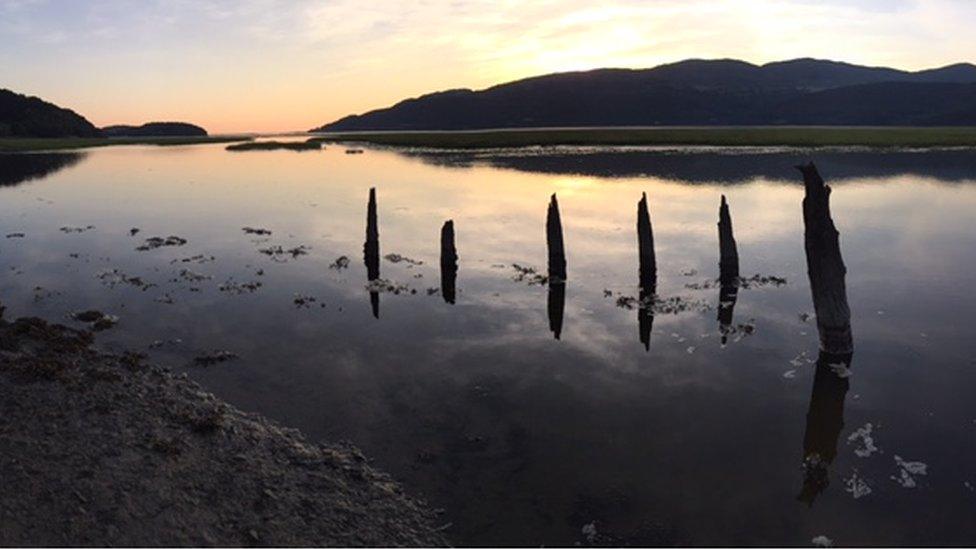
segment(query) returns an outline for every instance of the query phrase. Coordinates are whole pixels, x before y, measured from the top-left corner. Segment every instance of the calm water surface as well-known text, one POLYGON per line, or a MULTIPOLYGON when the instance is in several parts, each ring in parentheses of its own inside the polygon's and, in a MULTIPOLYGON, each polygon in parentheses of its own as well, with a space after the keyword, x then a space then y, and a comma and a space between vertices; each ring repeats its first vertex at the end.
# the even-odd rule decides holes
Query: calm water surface
POLYGON ((261 413, 305 432, 311 440, 349 440, 418 495, 440 508, 457 544, 805 544, 822 534, 841 544, 970 544, 976 541, 976 348, 972 319, 976 311, 976 152, 670 151, 643 149, 539 149, 470 153, 374 150, 353 156, 337 145, 320 152, 227 153, 219 144, 188 147, 115 147, 75 154, 0 156, 0 298, 11 316, 35 315, 71 324, 70 312, 94 308, 119 317, 118 325, 97 335, 101 347, 140 349, 245 410, 261 413), (845 262, 856 352, 847 384, 813 384, 818 344, 803 247, 802 186, 793 164, 812 158, 833 188, 832 204, 845 262), (656 313, 647 350, 639 337, 638 310, 625 307, 638 290, 636 207, 643 191, 648 197, 658 265, 658 295, 683 304, 676 314, 656 313), (719 334, 717 211, 722 193, 730 204, 742 275, 782 276, 787 282, 740 289, 726 344, 719 334), (559 195, 568 268, 562 319, 551 319, 547 287, 519 277, 513 263, 546 273, 545 214, 551 193, 559 195), (400 291, 379 293, 378 318, 372 311, 363 256, 368 188, 377 188, 380 255, 398 254, 412 261, 381 260, 380 276, 400 291), (440 291, 440 229, 448 218, 454 221, 459 261, 455 304, 446 303, 440 291), (828 458, 827 487, 804 487, 805 440, 828 458), (193 357, 225 349, 240 358, 205 368, 192 365, 193 357), (137 251, 148 237, 186 238, 185 245, 137 251), (275 246, 308 251, 302 255, 260 253, 275 246), (243 227, 268 229, 271 235, 246 234, 243 227), (558 341, 550 320, 562 322, 558 341))

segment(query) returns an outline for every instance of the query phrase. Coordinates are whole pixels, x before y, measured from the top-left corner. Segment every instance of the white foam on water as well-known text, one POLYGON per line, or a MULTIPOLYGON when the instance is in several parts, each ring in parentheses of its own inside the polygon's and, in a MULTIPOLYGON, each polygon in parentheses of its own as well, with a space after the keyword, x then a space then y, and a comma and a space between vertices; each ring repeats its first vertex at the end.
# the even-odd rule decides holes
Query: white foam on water
POLYGON ((896 454, 894 458, 896 465, 899 469, 899 475, 889 477, 904 488, 913 488, 917 486, 916 476, 923 476, 927 475, 927 464, 919 461, 906 461, 896 454))
POLYGON ((816 547, 833 547, 833 540, 824 535, 820 535, 812 538, 811 543, 816 547))
POLYGON ((872 493, 872 489, 858 473, 855 469, 851 476, 844 480, 845 486, 845 491, 851 494, 854 499, 858 499, 866 496, 872 493))
POLYGON ((868 423, 852 432, 848 437, 848 445, 852 442, 859 441, 863 445, 858 447, 854 450, 855 455, 861 458, 865 458, 869 457, 880 450, 876 445, 872 435, 873 429, 872 423, 868 423))

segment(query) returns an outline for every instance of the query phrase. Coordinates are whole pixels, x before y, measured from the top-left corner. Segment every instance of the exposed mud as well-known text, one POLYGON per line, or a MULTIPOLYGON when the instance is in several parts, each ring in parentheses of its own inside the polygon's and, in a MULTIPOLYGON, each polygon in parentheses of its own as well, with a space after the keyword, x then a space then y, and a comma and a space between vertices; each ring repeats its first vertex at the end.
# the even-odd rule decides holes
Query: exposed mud
POLYGON ((436 526, 436 515, 423 504, 404 495, 394 480, 370 467, 362 454, 351 445, 311 444, 297 431, 280 427, 258 415, 246 414, 205 392, 195 383, 144 362, 140 354, 103 354, 91 348, 92 333, 53 325, 38 319, 21 319, 10 323, 0 320, 0 428, 0 476, 4 484, 0 496, 0 545, 185 546, 189 545, 348 546, 442 546, 448 543, 436 526))

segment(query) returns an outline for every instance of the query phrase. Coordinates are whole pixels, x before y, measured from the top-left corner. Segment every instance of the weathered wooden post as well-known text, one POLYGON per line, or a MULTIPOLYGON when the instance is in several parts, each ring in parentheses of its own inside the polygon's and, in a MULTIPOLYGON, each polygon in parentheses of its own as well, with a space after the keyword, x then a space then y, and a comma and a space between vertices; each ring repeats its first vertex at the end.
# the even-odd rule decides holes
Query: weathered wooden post
POLYGON ((546 224, 546 232, 548 255, 548 275, 550 284, 557 280, 564 281, 567 279, 567 270, 560 214, 556 194, 552 194, 547 213, 546 224))
POLYGON ((638 204, 637 221, 638 242, 639 250, 639 267, 640 283, 642 288, 656 287, 656 259, 655 255, 653 233, 647 203, 646 193, 642 193, 642 197, 638 204))
POLYGON ((720 261, 720 289, 718 315, 722 346, 726 344, 731 327, 739 283, 739 261, 736 242, 734 238, 730 213, 725 195, 721 195, 718 226, 720 261))
POLYGON ((805 187, 805 197, 803 201, 804 236, 807 265, 820 341, 821 350, 833 354, 853 353, 853 342, 845 280, 846 270, 839 246, 839 234, 831 217, 829 202, 831 190, 824 182, 813 163, 797 166, 803 175, 805 187))
POLYGON ((645 349, 649 351, 650 335, 652 330, 654 317, 653 307, 656 295, 656 260, 652 228, 647 203, 646 193, 642 193, 642 199, 638 202, 637 215, 637 223, 639 262, 638 322, 639 330, 639 338, 645 349))
MULTIPOLYGON (((377 209, 375 188, 370 188, 368 201, 367 212, 366 239, 364 246, 364 262, 367 269, 368 281, 371 283, 379 278, 380 274, 380 264, 378 230, 377 209)), ((379 313, 379 292, 374 289, 370 289, 370 299, 373 316, 377 318, 379 313)))
POLYGON ((547 212, 546 225, 546 234, 548 257, 548 277, 547 310, 550 328, 556 340, 560 339, 563 321, 565 304, 565 291, 567 276, 567 270, 561 221, 556 194, 552 194, 547 212))
POLYGON ((727 201, 725 195, 722 195, 720 204, 718 228, 720 253, 720 281, 723 283, 738 283, 737 279, 739 275, 739 260, 736 242, 734 238, 730 213, 727 201))
POLYGON ((832 220, 829 203, 831 188, 826 185, 813 163, 798 167, 804 177, 805 195, 803 202, 804 238, 808 271, 820 342, 820 348, 804 437, 804 485, 798 499, 812 505, 814 500, 829 484, 829 467, 836 455, 837 440, 844 426, 843 415, 853 353, 853 340, 845 281, 846 271, 839 245, 839 234, 832 220))
POLYGON ((455 242, 455 237, 453 220, 448 220, 442 225, 440 245, 441 247, 440 259, 441 281, 441 290, 442 296, 445 302, 451 304, 455 304, 456 294, 456 280, 458 267, 457 263, 458 259, 455 242))

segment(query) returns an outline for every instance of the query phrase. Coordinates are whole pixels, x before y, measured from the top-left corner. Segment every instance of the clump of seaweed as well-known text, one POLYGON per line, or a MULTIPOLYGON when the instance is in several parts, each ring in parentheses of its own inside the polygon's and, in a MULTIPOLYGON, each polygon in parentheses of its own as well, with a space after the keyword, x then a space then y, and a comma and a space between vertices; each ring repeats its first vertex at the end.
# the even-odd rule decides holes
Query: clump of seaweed
POLYGON ((514 270, 513 280, 517 282, 526 282, 530 285, 546 285, 548 282, 548 276, 540 273, 534 268, 514 263, 511 266, 514 270))
POLYGON ((346 255, 342 255, 329 265, 330 269, 339 270, 348 269, 350 264, 350 260, 346 255))
POLYGON ((410 266, 418 266, 423 264, 423 261, 415 260, 397 253, 391 253, 384 256, 384 259, 392 263, 406 263, 410 266))
POLYGON ((135 276, 130 276, 117 269, 100 271, 96 276, 103 284, 111 288, 121 284, 126 284, 134 286, 144 291, 157 285, 153 283, 145 282, 141 277, 135 276))
POLYGON ((102 331, 110 328, 118 323, 118 317, 113 315, 108 315, 96 310, 87 310, 73 313, 71 316, 74 320, 88 324, 93 331, 102 331))
POLYGON ((230 279, 218 286, 219 291, 228 293, 234 295, 239 295, 247 293, 252 293, 262 287, 263 284, 259 281, 237 282, 232 279, 230 279))
POLYGON ((146 251, 156 249, 161 247, 178 246, 184 246, 188 241, 181 237, 171 235, 167 237, 151 237, 145 240, 144 244, 141 245, 136 248, 137 251, 146 251))
POLYGON ((376 292, 391 293, 395 295, 406 293, 415 294, 417 291, 404 284, 398 283, 382 278, 378 278, 368 282, 366 285, 366 289, 371 292, 376 292))
POLYGON ((284 249, 280 244, 268 247, 259 249, 258 252, 270 257, 275 261, 282 262, 287 261, 287 256, 291 256, 292 259, 309 254, 310 248, 304 245, 300 245, 290 249, 284 249))
POLYGON ((224 350, 217 350, 204 353, 197 356, 192 360, 194 366, 207 367, 239 358, 238 355, 230 351, 224 350))

